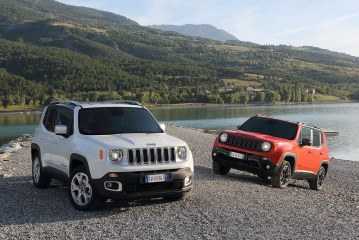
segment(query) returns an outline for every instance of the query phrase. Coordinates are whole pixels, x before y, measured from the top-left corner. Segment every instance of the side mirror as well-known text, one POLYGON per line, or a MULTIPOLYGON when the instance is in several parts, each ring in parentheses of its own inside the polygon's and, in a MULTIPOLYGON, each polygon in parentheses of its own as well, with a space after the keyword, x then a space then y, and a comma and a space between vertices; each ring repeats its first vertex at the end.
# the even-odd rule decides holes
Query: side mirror
POLYGON ((302 147, 307 146, 311 146, 312 144, 311 140, 307 138, 303 138, 305 139, 302 139, 301 144, 302 147))
POLYGON ((68 132, 67 126, 63 125, 57 125, 56 124, 55 129, 54 131, 56 135, 65 136, 67 136, 68 132))
POLYGON ((166 132, 166 125, 164 123, 160 123, 160 128, 164 131, 162 132, 166 132))

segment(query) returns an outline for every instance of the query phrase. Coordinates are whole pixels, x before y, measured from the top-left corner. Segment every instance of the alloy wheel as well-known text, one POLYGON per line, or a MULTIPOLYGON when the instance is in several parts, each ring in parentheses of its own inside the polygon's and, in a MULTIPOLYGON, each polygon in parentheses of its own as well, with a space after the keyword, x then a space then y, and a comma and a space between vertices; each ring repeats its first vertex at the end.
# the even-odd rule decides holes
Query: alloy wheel
POLYGON ((32 165, 33 176, 35 183, 39 183, 41 172, 41 165, 39 159, 40 158, 35 158, 33 161, 33 167, 32 165))
POLYGON ((78 172, 72 178, 70 187, 71 189, 71 195, 73 200, 76 204, 80 206, 84 206, 88 205, 91 201, 93 196, 93 192, 88 175, 82 172, 78 172))
POLYGON ((323 185, 326 174, 326 172, 324 168, 321 168, 319 173, 318 174, 318 181, 317 179, 318 188, 321 188, 322 184, 323 185))
POLYGON ((285 164, 283 167, 282 172, 281 170, 280 180, 280 184, 283 186, 287 185, 289 181, 289 179, 291 175, 291 169, 289 164, 285 164))

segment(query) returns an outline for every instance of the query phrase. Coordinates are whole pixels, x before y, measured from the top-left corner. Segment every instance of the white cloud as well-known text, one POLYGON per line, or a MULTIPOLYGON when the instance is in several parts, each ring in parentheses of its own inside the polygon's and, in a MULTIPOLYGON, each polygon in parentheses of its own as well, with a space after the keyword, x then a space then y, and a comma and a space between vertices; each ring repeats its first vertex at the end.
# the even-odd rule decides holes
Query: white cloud
POLYGON ((277 43, 284 43, 298 46, 307 45, 311 45, 336 51, 348 53, 359 57, 359 30, 356 19, 359 19, 359 12, 338 17, 324 21, 320 23, 302 27, 280 33, 273 37, 273 41, 277 43))
POLYGON ((61 0, 59 1, 81 5, 85 5, 97 8, 106 9, 127 16, 143 25, 160 24, 184 24, 188 23, 199 24, 210 24, 223 29, 237 36, 240 40, 266 44, 312 45, 353 54, 359 56, 359 4, 354 0, 315 0, 259 0, 255 1, 251 0, 137 0, 93 0, 61 0))
POLYGON ((278 36, 282 36, 300 33, 302 32, 311 31, 316 29, 320 29, 329 27, 333 25, 337 25, 339 23, 347 21, 359 17, 359 12, 358 12, 342 16, 327 20, 323 22, 315 24, 312 24, 308 26, 304 26, 289 30, 278 34, 278 36))

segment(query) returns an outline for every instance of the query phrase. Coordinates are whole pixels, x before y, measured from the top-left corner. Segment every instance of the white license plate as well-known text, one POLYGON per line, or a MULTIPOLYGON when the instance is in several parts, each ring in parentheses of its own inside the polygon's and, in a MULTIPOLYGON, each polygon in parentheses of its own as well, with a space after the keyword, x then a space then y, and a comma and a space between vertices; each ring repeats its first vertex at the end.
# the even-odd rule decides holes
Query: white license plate
POLYGON ((241 153, 234 152, 230 152, 229 156, 230 154, 230 158, 231 157, 238 159, 245 159, 245 155, 241 153))
POLYGON ((167 176, 166 174, 160 174, 156 175, 149 175, 145 176, 145 183, 153 183, 166 182, 167 176))

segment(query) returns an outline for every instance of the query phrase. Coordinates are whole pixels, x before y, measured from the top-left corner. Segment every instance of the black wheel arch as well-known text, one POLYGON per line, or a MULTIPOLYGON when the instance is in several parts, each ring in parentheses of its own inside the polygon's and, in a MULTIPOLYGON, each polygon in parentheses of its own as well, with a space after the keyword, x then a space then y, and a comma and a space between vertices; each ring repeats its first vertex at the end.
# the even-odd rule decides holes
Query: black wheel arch
POLYGON ((76 168, 80 166, 86 167, 85 168, 88 172, 91 176, 91 174, 87 159, 83 156, 79 154, 71 154, 70 159, 69 171, 69 175, 71 175, 72 171, 76 168))
POLYGON ((325 169, 327 173, 329 169, 329 165, 328 161, 324 161, 321 163, 321 167, 322 165, 325 169))
POLYGON ((40 146, 38 144, 34 143, 32 143, 31 146, 31 157, 32 161, 34 160, 35 156, 38 156, 40 159, 41 162, 41 153, 40 146))
POLYGON ((288 153, 284 155, 282 163, 284 160, 289 162, 291 165, 292 174, 296 173, 295 172, 296 166, 296 155, 292 153, 288 153))

